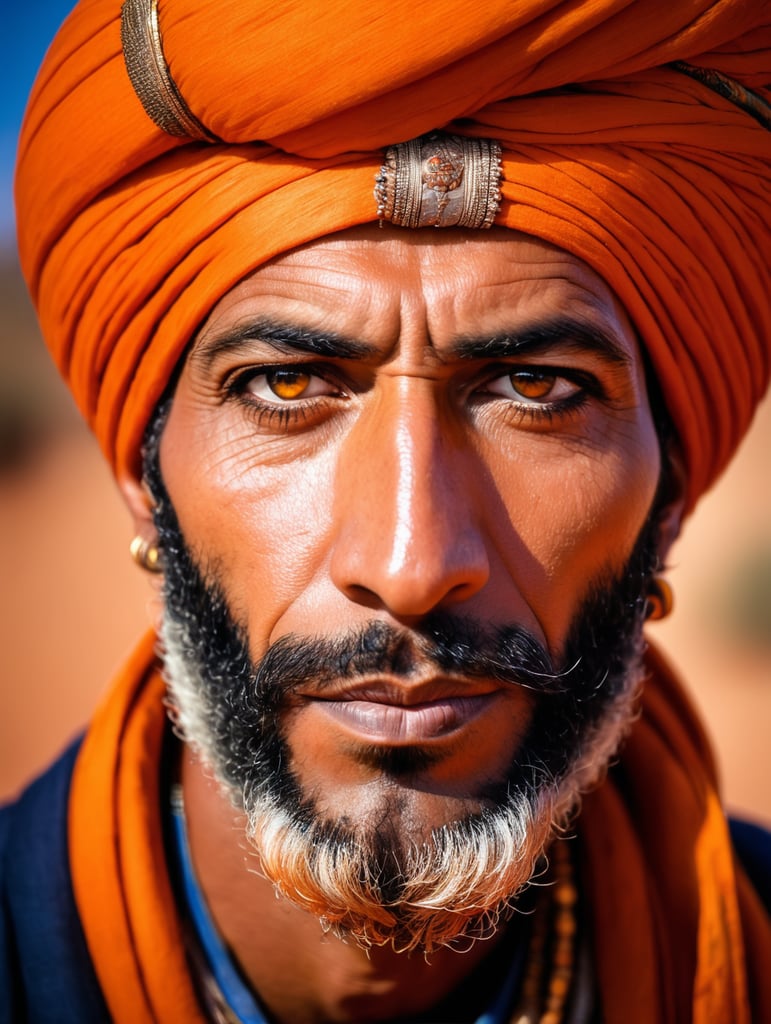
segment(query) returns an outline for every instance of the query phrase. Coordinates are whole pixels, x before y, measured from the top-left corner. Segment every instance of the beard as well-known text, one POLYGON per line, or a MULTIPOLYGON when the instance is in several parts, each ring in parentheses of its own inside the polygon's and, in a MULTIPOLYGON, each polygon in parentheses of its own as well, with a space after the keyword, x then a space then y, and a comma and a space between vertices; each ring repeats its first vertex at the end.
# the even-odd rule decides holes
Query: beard
POLYGON ((458 615, 431 613, 416 629, 397 629, 380 621, 334 637, 285 636, 269 647, 258 663, 252 660, 247 632, 233 617, 215 574, 201 572, 186 543, 161 476, 156 444, 148 447, 145 476, 156 501, 155 515, 163 561, 165 610, 161 636, 171 715, 180 736, 209 766, 237 809, 246 815, 248 839, 258 854, 262 871, 282 895, 319 918, 324 929, 366 947, 387 944, 398 951, 452 947, 491 935, 533 877, 553 836, 566 827, 584 792, 598 783, 633 720, 641 679, 646 592, 656 561, 656 521, 647 523, 623 571, 598 581, 577 612, 558 663, 533 635, 514 624, 492 630, 458 615), (405 812, 401 795, 434 757, 422 747, 362 748, 359 759, 392 783, 363 820, 331 819, 295 774, 284 724, 298 689, 320 693, 331 684, 383 674, 404 679, 430 665, 441 675, 491 679, 530 690, 534 707, 526 733, 513 751, 506 773, 468 800, 466 810, 440 826, 421 830, 405 812))

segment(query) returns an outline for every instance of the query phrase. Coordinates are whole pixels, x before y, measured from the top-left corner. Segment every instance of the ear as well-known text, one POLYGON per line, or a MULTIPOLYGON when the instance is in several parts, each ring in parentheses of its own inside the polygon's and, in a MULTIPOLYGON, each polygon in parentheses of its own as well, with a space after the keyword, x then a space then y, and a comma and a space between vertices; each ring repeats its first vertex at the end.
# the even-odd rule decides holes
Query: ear
MULTIPOLYGON (((118 487, 133 519, 135 536, 131 548, 132 557, 144 569, 148 569, 133 551, 138 539, 148 546, 157 549, 158 536, 153 517, 154 502, 146 485, 132 476, 127 475, 118 479, 118 487)), ((163 616, 163 603, 161 593, 161 583, 162 577, 159 570, 157 575, 147 578, 152 580, 153 596, 146 606, 151 625, 157 634, 160 633, 163 616)))
POLYGON ((684 462, 679 447, 676 443, 669 443, 662 453, 662 460, 667 460, 662 472, 664 486, 661 497, 663 501, 659 513, 659 525, 658 554, 660 567, 665 568, 670 549, 680 534, 686 503, 686 472, 684 462))
POLYGON ((157 532, 153 518, 153 511, 154 503, 149 491, 144 483, 128 474, 118 479, 118 487, 133 519, 135 534, 148 542, 153 543, 157 542, 157 532))

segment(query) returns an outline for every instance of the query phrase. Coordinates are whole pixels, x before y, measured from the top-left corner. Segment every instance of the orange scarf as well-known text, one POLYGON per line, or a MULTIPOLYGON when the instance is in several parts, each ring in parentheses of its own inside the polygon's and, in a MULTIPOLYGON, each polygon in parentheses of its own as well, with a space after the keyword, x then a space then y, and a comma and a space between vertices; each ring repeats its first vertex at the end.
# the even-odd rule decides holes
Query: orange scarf
MULTIPOLYGON (((604 1024, 748 1024, 771 1019, 771 926, 751 887, 734 863, 707 743, 687 699, 660 658, 652 654, 642 713, 610 778, 586 800, 577 824, 582 846, 582 871, 592 910, 596 967, 604 1024)), ((117 1023, 205 1024, 191 982, 163 848, 159 761, 166 721, 162 703, 164 686, 153 657, 155 637, 146 637, 96 715, 75 767, 70 806, 70 849, 74 890, 88 945, 112 1016, 117 1023)))

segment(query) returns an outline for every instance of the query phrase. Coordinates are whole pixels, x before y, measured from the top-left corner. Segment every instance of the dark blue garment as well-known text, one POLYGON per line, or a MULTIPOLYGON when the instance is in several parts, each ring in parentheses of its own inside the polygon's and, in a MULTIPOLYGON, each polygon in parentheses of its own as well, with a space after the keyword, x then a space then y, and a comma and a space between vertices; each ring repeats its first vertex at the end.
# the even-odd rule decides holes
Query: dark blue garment
POLYGON ((729 823, 731 838, 735 849, 744 868, 767 911, 771 916, 771 832, 756 824, 743 820, 731 819, 729 823))
POLYGON ((79 742, 72 745, 59 760, 24 792, 17 802, 0 809, 0 1024, 101 1024, 110 1020, 90 958, 73 897, 68 860, 67 833, 67 796, 79 742))

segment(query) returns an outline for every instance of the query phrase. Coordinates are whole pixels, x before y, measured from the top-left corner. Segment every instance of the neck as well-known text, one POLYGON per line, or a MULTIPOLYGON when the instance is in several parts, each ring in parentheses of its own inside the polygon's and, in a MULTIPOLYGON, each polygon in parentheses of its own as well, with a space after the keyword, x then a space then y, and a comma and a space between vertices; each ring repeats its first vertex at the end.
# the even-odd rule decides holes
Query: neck
POLYGON ((272 884, 260 874, 259 859, 245 840, 244 821, 198 761, 185 752, 181 771, 191 854, 196 874, 218 929, 244 975, 274 1020, 288 1024, 320 1024, 324 1022, 364 1022, 416 1018, 423 1020, 472 1020, 480 1013, 501 974, 511 962, 512 952, 502 947, 503 930, 486 942, 476 942, 466 953, 444 949, 432 955, 429 962, 420 954, 404 955, 380 946, 368 952, 324 933, 318 920, 283 898, 277 898, 272 884))

